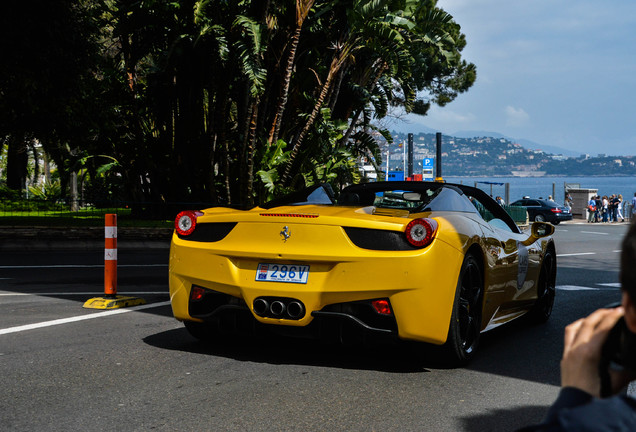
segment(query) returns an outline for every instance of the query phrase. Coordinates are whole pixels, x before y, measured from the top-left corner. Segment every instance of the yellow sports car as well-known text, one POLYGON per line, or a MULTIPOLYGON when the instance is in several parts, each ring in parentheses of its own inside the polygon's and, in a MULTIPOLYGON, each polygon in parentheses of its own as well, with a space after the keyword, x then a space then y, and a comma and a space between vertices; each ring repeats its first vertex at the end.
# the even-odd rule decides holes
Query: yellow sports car
POLYGON ((542 322, 550 317, 555 295, 556 257, 552 225, 535 221, 527 231, 521 231, 505 210, 483 191, 469 186, 437 182, 407 182, 370 183, 350 186, 342 190, 337 199, 329 186, 316 186, 247 210, 217 207, 199 211, 184 211, 177 216, 170 251, 169 278, 171 304, 174 315, 197 338, 206 339, 228 325, 261 325, 316 335, 332 332, 343 335, 375 333, 439 346, 438 353, 455 365, 464 364, 473 357, 481 333, 527 314, 535 321, 542 322))

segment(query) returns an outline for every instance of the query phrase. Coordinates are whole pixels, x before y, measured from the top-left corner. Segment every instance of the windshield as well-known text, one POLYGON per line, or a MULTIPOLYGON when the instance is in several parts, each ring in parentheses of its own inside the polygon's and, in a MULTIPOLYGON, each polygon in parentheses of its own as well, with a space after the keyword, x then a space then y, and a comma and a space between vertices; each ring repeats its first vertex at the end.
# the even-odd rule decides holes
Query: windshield
POLYGON ((427 211, 455 211, 476 213, 477 209, 465 195, 458 188, 438 183, 411 182, 405 183, 390 182, 381 184, 377 183, 351 186, 343 190, 336 204, 347 206, 374 206, 378 208, 385 208, 406 210, 412 213, 417 213, 427 211), (395 184, 396 188, 390 188, 395 184))

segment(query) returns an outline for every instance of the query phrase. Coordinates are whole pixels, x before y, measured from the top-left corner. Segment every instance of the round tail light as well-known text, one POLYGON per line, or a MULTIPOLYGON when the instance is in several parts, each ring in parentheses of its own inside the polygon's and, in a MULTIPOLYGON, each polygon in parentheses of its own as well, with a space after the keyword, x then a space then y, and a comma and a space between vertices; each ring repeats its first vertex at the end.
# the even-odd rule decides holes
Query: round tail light
POLYGON ((176 216, 175 223, 175 228, 178 234, 185 236, 190 235, 194 230, 196 226, 196 221, 197 217, 195 211, 182 211, 176 216))
POLYGON ((426 247, 432 242, 438 226, 436 220, 425 218, 419 218, 411 221, 406 228, 405 233, 407 241, 412 245, 416 247, 426 247))

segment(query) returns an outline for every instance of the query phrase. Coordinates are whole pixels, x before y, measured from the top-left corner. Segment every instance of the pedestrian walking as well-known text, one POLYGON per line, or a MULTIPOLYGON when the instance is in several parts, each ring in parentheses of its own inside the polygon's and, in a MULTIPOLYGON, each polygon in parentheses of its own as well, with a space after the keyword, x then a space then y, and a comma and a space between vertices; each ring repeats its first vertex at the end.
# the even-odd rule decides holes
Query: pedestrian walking
POLYGON ((622 194, 619 194, 617 198, 618 198, 617 215, 617 219, 620 218, 622 223, 623 221, 624 223, 624 218, 622 212, 622 207, 624 204, 623 198, 622 194))
POLYGON ((616 194, 612 194, 609 199, 609 216, 610 222, 618 222, 617 214, 618 212, 618 205, 619 203, 618 198, 616 194))
POLYGON ((604 195, 602 199, 602 222, 606 223, 607 221, 608 223, 609 211, 609 202, 608 197, 604 195))
POLYGON ((588 209, 587 207, 588 215, 588 223, 592 223, 596 221, 596 214, 597 210, 595 196, 592 196, 588 202, 588 209))

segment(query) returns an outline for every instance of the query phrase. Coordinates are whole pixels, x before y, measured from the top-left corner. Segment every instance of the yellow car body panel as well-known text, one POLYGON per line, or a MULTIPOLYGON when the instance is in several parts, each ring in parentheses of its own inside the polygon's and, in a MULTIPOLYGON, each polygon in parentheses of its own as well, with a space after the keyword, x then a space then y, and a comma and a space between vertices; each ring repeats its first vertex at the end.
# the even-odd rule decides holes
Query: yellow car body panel
MULTIPOLYGON (((268 217, 266 222, 239 222, 236 227, 222 242, 223 248, 215 249, 206 244, 195 244, 173 235, 170 256, 170 293, 174 316, 181 320, 193 320, 188 313, 188 300, 192 284, 242 298, 249 306, 257 297, 275 295, 295 298, 302 301, 308 311, 319 310, 329 304, 355 301, 371 298, 388 297, 395 311, 400 337, 442 344, 446 339, 459 268, 463 257, 462 244, 457 234, 443 235, 444 227, 448 222, 440 218, 440 235, 427 249, 414 251, 374 251, 357 248, 346 236, 340 224, 351 225, 350 220, 329 216, 330 207, 309 209, 319 215, 321 226, 314 220, 298 220, 281 217, 268 217), (263 262, 288 264, 297 263, 311 266, 308 284, 256 281, 257 265, 263 262), (292 236, 286 242, 280 237, 280 230, 287 225, 292 236), (253 242, 254 237, 268 241, 253 242)), ((255 316, 260 322, 304 327, 313 319, 308 313, 303 319, 296 321, 255 316)), ((409 220, 398 218, 392 226, 403 230, 409 220)), ((377 221, 377 225, 384 228, 388 222, 377 221)))

